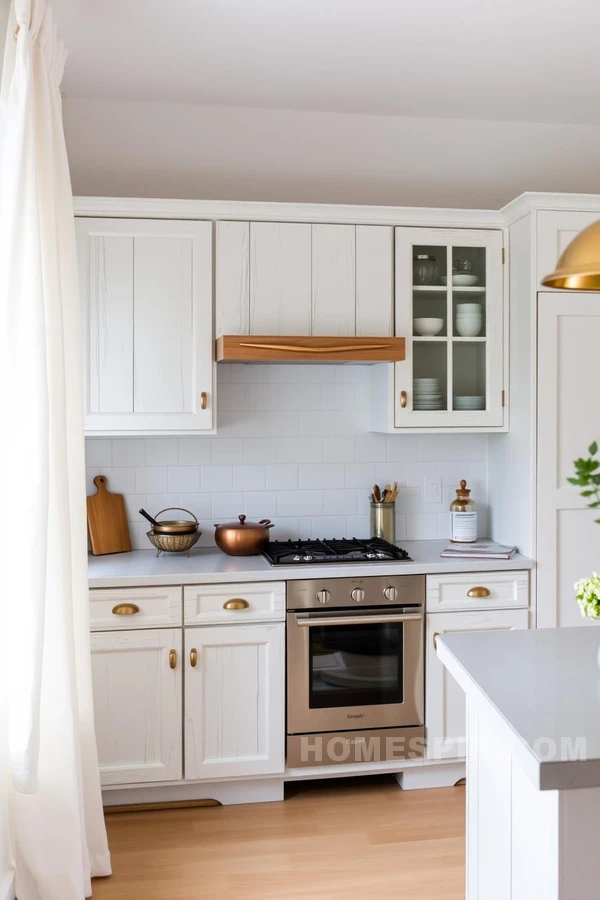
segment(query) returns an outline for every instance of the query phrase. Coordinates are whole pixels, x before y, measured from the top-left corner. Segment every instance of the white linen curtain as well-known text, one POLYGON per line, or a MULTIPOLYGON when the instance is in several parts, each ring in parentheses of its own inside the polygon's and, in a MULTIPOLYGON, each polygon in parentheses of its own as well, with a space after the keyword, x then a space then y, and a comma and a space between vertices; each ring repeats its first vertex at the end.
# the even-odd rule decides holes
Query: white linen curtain
POLYGON ((15 0, 10 14, 0 98, 0 556, 0 817, 4 838, 0 843, 0 900, 16 892, 19 900, 78 900, 91 895, 91 876, 110 874, 110 861, 102 812, 93 718, 87 588, 87 559, 79 311, 71 188, 62 122, 60 87, 66 54, 44 0, 15 0))

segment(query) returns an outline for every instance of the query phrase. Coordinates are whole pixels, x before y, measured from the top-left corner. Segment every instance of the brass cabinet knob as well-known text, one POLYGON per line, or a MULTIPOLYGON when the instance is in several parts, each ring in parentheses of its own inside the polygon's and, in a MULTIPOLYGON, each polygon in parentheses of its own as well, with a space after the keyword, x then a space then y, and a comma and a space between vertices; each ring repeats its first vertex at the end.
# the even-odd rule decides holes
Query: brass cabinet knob
POLYGON ((437 651, 437 646, 439 634, 438 632, 434 632, 433 635, 433 646, 437 651))
POLYGON ((490 596, 492 594, 488 588, 481 586, 475 586, 467 591, 467 596, 470 598, 485 598, 490 596))
POLYGON ((198 656, 196 648, 192 648, 190 651, 190 664, 192 667, 196 667, 198 659, 198 656))
POLYGON ((406 390, 405 392, 404 390, 400 392, 400 405, 402 409, 406 408, 408 400, 408 396, 406 390))
POLYGON ((177 664, 177 653, 175 649, 171 649, 169 653, 169 665, 171 669, 175 669, 177 664))
POLYGON ((124 616, 133 615, 139 613, 140 609, 136 604, 132 603, 121 603, 112 608, 112 613, 116 615, 124 616))
POLYGON ((208 398, 207 392, 203 391, 200 395, 200 406, 203 411, 207 408, 208 398))
POLYGON ((249 607, 249 603, 247 600, 240 598, 234 598, 227 601, 223 604, 223 609, 228 610, 240 610, 245 609, 249 607))

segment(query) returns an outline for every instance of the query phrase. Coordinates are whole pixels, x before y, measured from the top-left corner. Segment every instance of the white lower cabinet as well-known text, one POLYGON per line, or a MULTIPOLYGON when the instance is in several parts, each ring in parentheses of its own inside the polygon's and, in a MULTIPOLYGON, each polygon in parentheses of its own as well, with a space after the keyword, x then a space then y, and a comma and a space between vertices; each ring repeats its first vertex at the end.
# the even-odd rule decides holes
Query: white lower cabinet
POLYGON ((529 613, 527 609, 503 609, 472 612, 448 612, 427 614, 426 661, 426 726, 427 754, 430 759, 448 759, 465 756, 466 714, 466 705, 464 692, 438 659, 436 648, 437 637, 447 634, 482 631, 528 629, 529 613))
POLYGON ((229 777, 280 774, 284 772, 284 743, 285 625, 281 623, 190 627, 185 629, 185 778, 200 780, 229 777))
POLYGON ((173 781, 182 778, 182 631, 178 628, 165 629, 95 633, 91 637, 95 724, 102 785, 173 781))

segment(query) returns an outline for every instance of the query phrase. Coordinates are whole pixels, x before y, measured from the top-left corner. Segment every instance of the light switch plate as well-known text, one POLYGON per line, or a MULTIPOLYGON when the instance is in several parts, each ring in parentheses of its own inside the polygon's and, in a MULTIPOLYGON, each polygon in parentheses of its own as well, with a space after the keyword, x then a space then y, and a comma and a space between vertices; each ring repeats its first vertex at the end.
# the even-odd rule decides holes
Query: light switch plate
POLYGON ((424 503, 442 503, 442 476, 438 475, 433 476, 424 476, 424 503))

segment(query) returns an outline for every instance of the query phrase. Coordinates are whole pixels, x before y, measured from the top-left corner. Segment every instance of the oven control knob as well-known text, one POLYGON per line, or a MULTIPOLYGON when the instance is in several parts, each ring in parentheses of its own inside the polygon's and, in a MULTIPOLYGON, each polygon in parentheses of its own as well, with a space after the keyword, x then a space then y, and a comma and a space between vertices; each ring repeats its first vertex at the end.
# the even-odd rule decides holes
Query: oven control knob
POLYGON ((398 595, 398 588, 390 586, 384 589, 384 595, 388 601, 392 602, 396 602, 398 595))
POLYGON ((331 596, 329 590, 324 589, 317 592, 317 600, 322 604, 327 604, 329 601, 331 596))
POLYGON ((365 598, 365 591, 360 588, 356 588, 352 590, 351 595, 352 599, 358 603, 362 602, 365 598))

